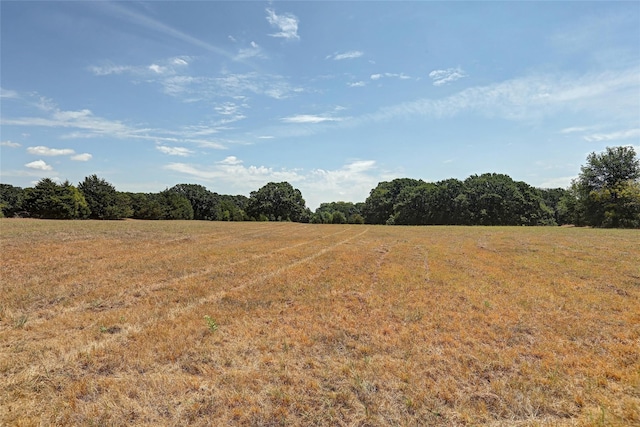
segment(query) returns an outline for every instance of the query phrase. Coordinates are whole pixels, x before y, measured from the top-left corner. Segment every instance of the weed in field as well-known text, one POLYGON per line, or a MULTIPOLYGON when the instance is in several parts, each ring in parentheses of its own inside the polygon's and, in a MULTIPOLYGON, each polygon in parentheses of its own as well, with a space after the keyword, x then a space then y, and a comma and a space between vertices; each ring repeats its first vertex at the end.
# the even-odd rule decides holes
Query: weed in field
POLYGON ((25 314, 18 317, 14 323, 15 327, 19 329, 24 327, 27 322, 28 318, 28 315, 25 314))
POLYGON ((219 327, 216 321, 208 315, 205 315, 204 317, 207 324, 208 328, 211 332, 215 332, 217 331, 219 327))

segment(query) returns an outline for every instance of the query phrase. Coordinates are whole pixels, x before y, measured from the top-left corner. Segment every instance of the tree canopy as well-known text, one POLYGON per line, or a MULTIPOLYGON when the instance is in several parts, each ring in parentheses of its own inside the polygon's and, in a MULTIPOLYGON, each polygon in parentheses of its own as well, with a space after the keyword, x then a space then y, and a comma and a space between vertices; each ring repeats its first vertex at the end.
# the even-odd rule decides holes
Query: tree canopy
POLYGON ((118 193, 112 184, 94 174, 86 178, 83 182, 79 183, 78 188, 84 196, 90 210, 89 218, 107 220, 121 219, 131 216, 132 212, 128 198, 123 193, 118 193))
POLYGON ((607 147, 603 153, 590 153, 587 158, 587 163, 581 167, 581 172, 578 178, 572 183, 571 195, 575 199, 564 202, 568 205, 575 223, 579 225, 585 224, 597 227, 622 227, 635 228, 640 227, 640 162, 637 158, 633 147, 607 147))
POLYGON ((305 205, 305 202, 300 191, 287 182, 274 183, 270 182, 258 190, 251 193, 247 205, 247 214, 251 217, 257 220, 262 219, 267 219, 271 221, 284 221, 307 222, 309 218, 309 213, 305 205))
POLYGON ((82 193, 67 181, 62 184, 58 184, 48 178, 44 178, 37 183, 33 188, 26 188, 24 196, 23 207, 33 217, 47 219, 79 219, 86 218, 90 215, 90 210, 82 193))

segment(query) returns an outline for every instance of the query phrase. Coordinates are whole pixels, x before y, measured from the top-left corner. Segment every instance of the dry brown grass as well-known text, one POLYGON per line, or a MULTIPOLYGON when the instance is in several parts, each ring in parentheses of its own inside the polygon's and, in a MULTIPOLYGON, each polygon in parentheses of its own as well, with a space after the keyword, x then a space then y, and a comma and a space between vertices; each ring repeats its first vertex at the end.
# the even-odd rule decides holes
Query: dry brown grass
POLYGON ((517 426, 639 425, 640 419, 640 231, 550 228, 410 227, 307 225, 280 223, 150 222, 69 222, 2 219, 0 277, 0 425, 399 425, 466 425, 517 426), (216 320, 218 330, 210 330, 204 315, 216 320))

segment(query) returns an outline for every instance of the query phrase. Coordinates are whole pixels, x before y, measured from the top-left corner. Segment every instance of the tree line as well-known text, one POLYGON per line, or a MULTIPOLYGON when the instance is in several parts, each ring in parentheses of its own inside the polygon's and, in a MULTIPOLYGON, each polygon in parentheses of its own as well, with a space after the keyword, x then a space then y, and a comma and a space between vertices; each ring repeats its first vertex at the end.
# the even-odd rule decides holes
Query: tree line
POLYGON ((300 191, 286 182, 270 182, 249 196, 217 194, 198 184, 179 184, 158 193, 118 192, 111 183, 93 174, 75 186, 68 182, 58 183, 46 177, 33 187, 24 189, 0 183, 0 215, 58 219, 92 219, 111 220, 127 218, 155 220, 268 221, 284 221, 343 224, 432 225, 556 225, 571 224, 582 226, 640 228, 640 164, 632 147, 608 147, 604 153, 591 153, 577 178, 569 188, 539 189, 503 174, 489 173, 471 176, 464 180, 448 179, 433 183, 417 179, 403 178, 380 182, 363 203, 339 202, 323 203, 313 212, 307 207, 300 191))

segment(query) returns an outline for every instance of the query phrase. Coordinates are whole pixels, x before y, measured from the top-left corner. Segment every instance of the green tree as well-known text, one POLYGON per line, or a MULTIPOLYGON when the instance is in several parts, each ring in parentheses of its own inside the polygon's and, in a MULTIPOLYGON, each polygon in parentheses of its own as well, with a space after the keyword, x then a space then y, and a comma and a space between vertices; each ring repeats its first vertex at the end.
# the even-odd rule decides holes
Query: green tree
POLYGON ((24 191, 22 188, 13 186, 8 184, 0 184, 0 217, 13 217, 20 214, 23 210, 24 191))
POLYGON ((187 197, 183 195, 167 190, 165 190, 154 196, 158 201, 161 206, 163 211, 161 219, 168 220, 192 220, 194 217, 194 211, 187 197))
POLYGON ((49 178, 44 178, 36 184, 36 186, 25 190, 23 206, 30 215, 37 218, 56 219, 83 219, 89 217, 90 211, 86 201, 82 193, 74 186, 67 181, 62 184, 57 184, 49 178))
POLYGON ((218 194, 207 190, 204 186, 195 184, 177 184, 168 190, 185 196, 189 201, 193 209, 193 219, 200 220, 221 220, 223 216, 220 197, 218 194))
POLYGON ((414 187, 425 183, 424 181, 407 178, 400 178, 392 181, 385 181, 378 184, 376 188, 372 189, 368 198, 367 198, 361 211, 366 223, 373 224, 386 224, 394 214, 394 205, 398 202, 398 198, 403 189, 410 187, 414 187))
POLYGON ((607 147, 605 152, 597 154, 595 152, 588 155, 587 164, 581 167, 581 172, 577 180, 573 182, 575 197, 574 215, 577 224, 583 222, 594 227, 640 227, 640 202, 637 198, 638 188, 640 184, 640 162, 636 157, 635 150, 631 147, 619 146, 621 147, 607 147))
POLYGON ((113 185, 103 179, 99 178, 95 174, 85 178, 83 182, 79 183, 78 188, 83 194, 91 212, 89 218, 104 220, 113 220, 125 218, 131 216, 133 212, 130 206, 130 202, 126 195, 118 192, 113 185))
POLYGON ((257 191, 251 192, 247 207, 247 214, 254 219, 260 219, 261 216, 265 217, 272 221, 284 221, 305 222, 309 222, 309 213, 305 206, 305 202, 300 191, 294 188, 287 182, 276 183, 270 182, 257 191))

